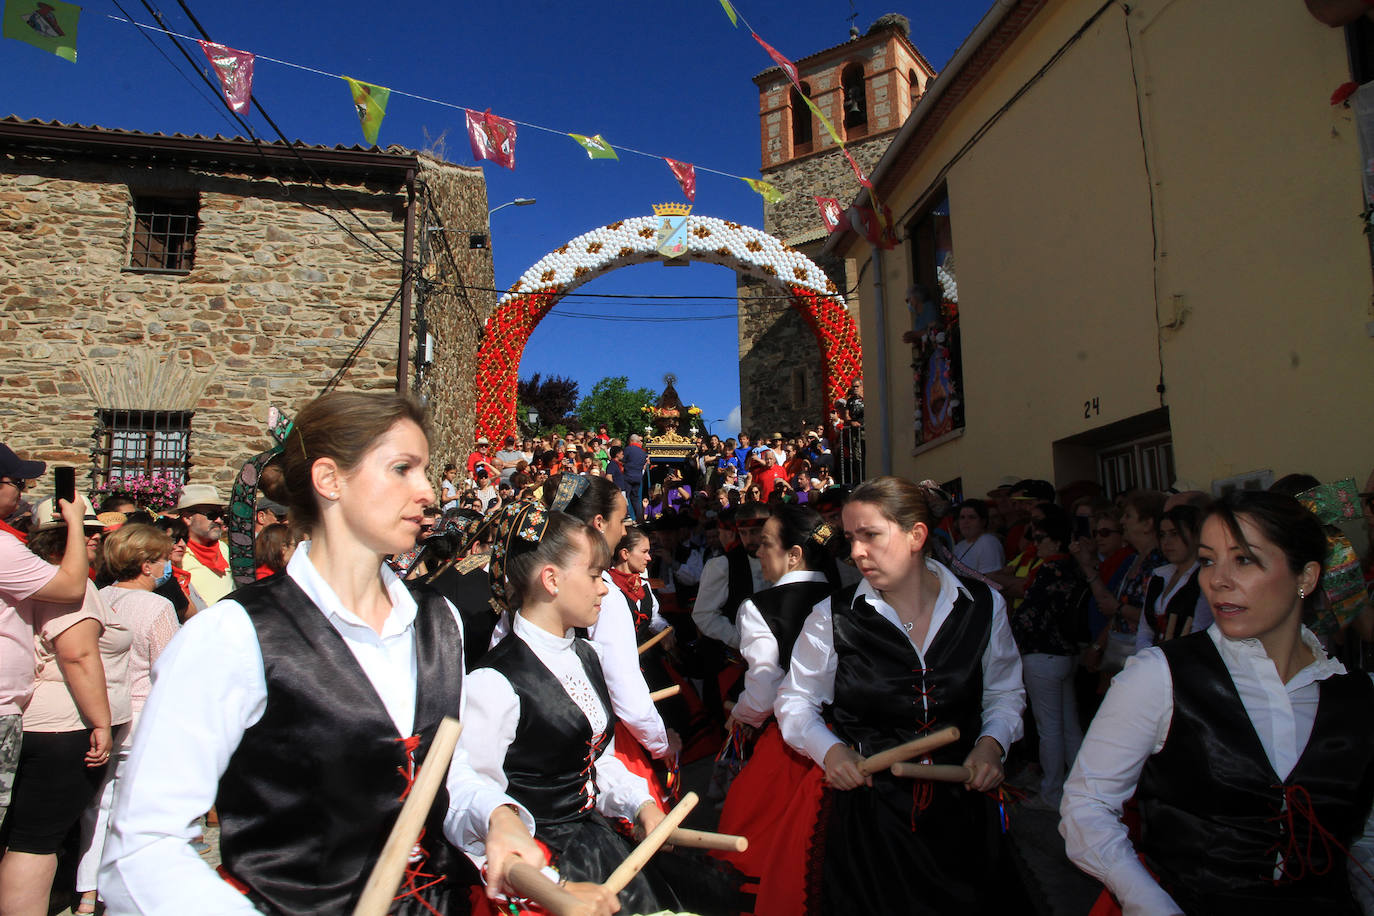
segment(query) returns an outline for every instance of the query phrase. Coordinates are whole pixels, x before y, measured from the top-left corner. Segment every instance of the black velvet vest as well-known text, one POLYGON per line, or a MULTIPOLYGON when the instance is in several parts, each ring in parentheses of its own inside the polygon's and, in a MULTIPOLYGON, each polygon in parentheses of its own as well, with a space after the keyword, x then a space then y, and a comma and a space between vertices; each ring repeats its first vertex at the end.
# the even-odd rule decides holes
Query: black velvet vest
POLYGON ((653 635, 651 628, 653 617, 653 597, 650 587, 646 584, 643 590, 643 595, 637 604, 629 595, 625 595, 626 601, 632 614, 635 628, 637 642, 642 643, 653 635))
MULTIPOLYGON (((401 807, 407 752, 386 708, 339 633, 290 577, 278 574, 235 592, 255 627, 267 685, 267 703, 262 719, 246 730, 220 781, 216 803, 221 825, 221 847, 225 870, 248 887, 254 904, 269 913, 334 914, 351 912, 401 807)), ((461 635, 450 611, 437 593, 422 587, 414 589, 418 607, 414 623, 417 687, 414 733, 421 738, 413 759, 420 766, 442 717, 458 716, 463 670, 461 635)), ((453 867, 457 854, 444 840, 442 824, 448 797, 442 786, 425 827, 426 872, 444 876, 453 867)))
POLYGON ((833 702, 825 716, 838 736, 865 757, 950 725, 960 728, 961 739, 931 754, 936 763, 962 763, 980 734, 983 696, 982 657, 990 641, 993 601, 990 588, 979 581, 960 579, 974 599, 960 591, 953 607, 930 646, 923 665, 906 632, 877 613, 864 598, 855 596, 857 586, 846 587, 832 597, 832 622, 837 663, 833 702))
POLYGON ((471 671, 486 652, 499 617, 488 602, 491 597, 489 570, 480 566, 466 573, 461 573, 454 567, 448 568, 434 578, 430 586, 450 601, 458 610, 463 622, 466 669, 471 671))
POLYGON ((790 583, 762 590, 752 597, 752 601, 777 642, 779 668, 785 672, 789 669, 793 646, 814 606, 831 593, 832 588, 827 581, 804 581, 790 583))
POLYGON ((1164 640, 1170 611, 1176 615, 1175 638, 1190 634, 1181 630, 1185 621, 1193 617, 1201 593, 1198 578, 1199 569, 1195 569, 1189 577, 1174 594, 1165 606, 1160 606, 1160 601, 1167 582, 1163 577, 1153 576, 1147 584, 1143 612, 1149 614, 1149 623, 1153 630, 1153 645, 1160 645, 1164 640))
POLYGON ((496 670, 507 679, 519 699, 521 713, 514 740, 507 751, 504 768, 508 781, 507 793, 531 812, 537 824, 558 824, 578 820, 594 808, 596 787, 591 767, 602 754, 614 732, 616 720, 600 663, 589 642, 577 638, 572 645, 607 714, 606 732, 594 737, 587 716, 567 694, 562 684, 517 634, 511 633, 485 656, 480 666, 496 670))
POLYGON ((738 546, 724 554, 728 565, 727 594, 721 612, 733 625, 736 621, 738 610, 741 603, 752 595, 755 587, 749 554, 743 547, 738 546))
POLYGON ((1136 794, 1142 816, 1141 851, 1162 885, 1188 914, 1357 913, 1347 882, 1346 854, 1323 840, 1306 817, 1285 817, 1285 796, 1308 796, 1318 824, 1346 849, 1359 836, 1374 797, 1374 686, 1363 672, 1323 680, 1312 735, 1286 782, 1275 774, 1216 646, 1205 631, 1162 644, 1173 682, 1174 710, 1164 748, 1145 763, 1136 794), (1274 882, 1277 853, 1282 853, 1289 878, 1274 882), (1305 865, 1289 852, 1300 848, 1305 865))

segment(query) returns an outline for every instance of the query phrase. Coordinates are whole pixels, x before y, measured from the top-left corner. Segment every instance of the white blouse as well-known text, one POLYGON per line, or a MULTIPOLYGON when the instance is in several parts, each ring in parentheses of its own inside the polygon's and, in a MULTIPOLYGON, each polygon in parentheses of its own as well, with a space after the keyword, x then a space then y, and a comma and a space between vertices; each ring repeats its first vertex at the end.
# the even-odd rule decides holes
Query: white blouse
MULTIPOLYGON (((783 680, 774 709, 783 738, 790 746, 822 765, 827 752, 842 741, 828 728, 821 714, 822 707, 834 701, 834 679, 838 660, 834 648, 830 597, 819 603, 808 618, 795 645, 789 670, 783 680)), ((1020 657, 1011 634, 1004 599, 995 590, 992 594, 993 612, 990 639, 982 657, 983 699, 980 736, 994 737, 1005 753, 1023 734, 1022 716, 1026 704, 1020 657)), ((922 644, 912 643, 921 664, 944 623, 948 620, 959 593, 972 597, 955 575, 939 562, 928 558, 925 566, 940 578, 940 589, 928 631, 922 644)), ((895 633, 909 637, 894 610, 866 580, 859 584, 854 598, 864 597, 875 611, 894 625, 895 633)))
MULTIPOLYGON (((261 719, 267 705, 267 686, 255 627, 239 602, 225 599, 189 619, 159 657, 153 669, 153 687, 133 737, 132 751, 120 779, 101 865, 99 887, 110 914, 257 914, 249 899, 226 883, 188 844, 199 833, 198 818, 214 804, 218 785, 245 731, 261 719)), ((380 574, 393 606, 380 635, 345 606, 309 560, 310 542, 305 541, 288 562, 287 572, 338 632, 378 694, 399 735, 413 734, 417 672, 413 624, 418 608, 406 585, 383 564, 380 574)), ((461 747, 455 754, 446 782, 450 799, 444 832, 454 844, 480 847, 492 812, 501 805, 514 805, 532 834, 534 819, 497 788, 476 777, 461 747)), ((464 683, 459 714, 466 720, 470 686, 464 683)), ((462 617, 448 604, 461 633, 462 617)))
MULTIPOLYGON (((505 676, 491 668, 478 668, 468 676, 468 701, 459 748, 466 751, 473 770, 496 791, 504 793, 508 782, 504 770, 507 752, 515 738, 522 712, 519 698, 505 676)), ((511 638, 521 638, 545 666, 559 681, 568 695, 589 720, 594 736, 606 732, 608 715, 573 646, 574 639, 552 635, 516 613, 511 638)), ((623 817, 633 822, 641 805, 652 800, 646 781, 628 771, 614 753, 613 737, 588 776, 587 793, 595 795, 596 810, 609 817, 623 817)), ((601 658, 605 652, 596 642, 589 643, 601 658)), ((468 848, 467 852, 481 852, 480 848, 468 848)))
MULTIPOLYGON (((1180 909, 1139 861, 1120 820, 1123 803, 1133 795, 1146 760, 1163 749, 1173 714, 1173 680, 1161 648, 1152 646, 1131 657, 1114 681, 1091 725, 1065 785, 1060 827, 1069 856, 1080 869, 1104 883, 1121 901, 1126 916, 1179 913, 1180 909)), ((1228 640, 1214 624, 1206 631, 1216 645, 1275 774, 1286 780, 1310 738, 1317 710, 1321 680, 1347 672, 1339 661, 1329 658, 1313 634, 1304 628, 1301 636, 1315 660, 1283 684, 1275 666, 1257 639, 1228 640)), ((1350 850, 1358 863, 1374 874, 1374 821, 1367 821, 1363 835, 1350 850)), ((1355 892, 1366 915, 1374 912, 1374 889, 1353 865, 1350 871, 1355 892)))
MULTIPOLYGON (((762 726, 772 715, 779 687, 785 673, 780 663, 779 648, 776 637, 763 618, 751 597, 741 604, 737 619, 741 643, 741 653, 747 663, 744 688, 732 711, 734 718, 746 724, 757 727, 762 726)), ((783 574, 773 587, 799 582, 826 581, 823 573, 805 570, 798 570, 783 574)))
MULTIPOLYGON (((1176 564, 1166 564, 1153 570, 1152 575, 1163 580, 1166 590, 1162 592, 1156 601, 1156 607, 1167 607, 1177 592, 1185 586, 1201 565, 1195 560, 1191 567, 1175 582, 1172 588, 1166 588, 1177 568, 1176 564)), ((1211 624, 1213 619, 1210 604, 1200 590, 1192 612, 1192 620, 1188 633, 1194 633, 1207 629, 1211 624)), ((1136 652, 1153 645, 1155 635, 1150 614, 1141 613, 1135 639, 1136 652)), ((1181 632, 1175 636, 1189 635, 1181 632)))

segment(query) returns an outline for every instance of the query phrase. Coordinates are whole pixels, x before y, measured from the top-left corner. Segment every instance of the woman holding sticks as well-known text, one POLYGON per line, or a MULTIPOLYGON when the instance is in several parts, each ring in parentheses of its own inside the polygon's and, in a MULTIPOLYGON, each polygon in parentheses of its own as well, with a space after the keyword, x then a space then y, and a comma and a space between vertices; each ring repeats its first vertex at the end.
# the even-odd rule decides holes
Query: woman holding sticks
MULTIPOLYGON (((426 477, 430 449, 423 410, 404 395, 333 392, 305 406, 283 443, 281 488, 272 493, 310 533, 281 574, 250 585, 192 618, 162 654, 116 801, 100 876, 100 890, 112 914, 345 913, 353 909, 442 717, 462 715, 464 700, 461 620, 452 605, 427 588, 408 589, 382 561, 413 546, 434 493, 426 477), (195 820, 214 803, 219 811, 223 865, 219 876, 190 848, 195 820)), ((545 856, 529 835, 533 822, 508 797, 476 778, 458 753, 409 866, 394 912, 405 915, 467 912, 466 863, 446 841, 485 846, 491 893, 497 892, 514 857, 542 866, 545 856)))
POLYGON ((998 805, 985 794, 1001 786, 1003 754, 1020 735, 1025 702, 1020 662, 1001 597, 984 583, 960 578, 925 554, 928 510, 923 492, 911 481, 881 476, 858 486, 842 510, 844 530, 863 581, 822 601, 806 619, 775 707, 784 740, 823 767, 828 788, 820 806, 807 873, 808 904, 812 911, 933 914, 1017 912, 1019 883, 1002 856, 998 805), (935 763, 964 765, 969 777, 964 785, 898 778, 886 772, 865 773, 862 759, 952 725, 959 729, 959 740, 930 754, 935 763))
POLYGON ((1295 499, 1285 494, 1240 490, 1223 497, 1204 510, 1199 542, 1200 586, 1215 616, 1209 629, 1141 650, 1115 679, 1088 733, 1065 787, 1060 830, 1074 864, 1105 883, 1126 913, 1190 914, 1368 913, 1374 900, 1374 833, 1369 822, 1374 790, 1374 686, 1364 672, 1347 672, 1302 624, 1303 612, 1317 607, 1328 544, 1319 520, 1295 499), (1120 818, 1123 803, 1134 795, 1139 807, 1142 839, 1134 849, 1120 818))
POLYGON ((793 914, 805 911, 803 868, 823 772, 804 755, 786 746, 772 718, 778 690, 790 663, 793 646, 814 606, 830 595, 840 584, 831 545, 836 535, 815 510, 786 504, 775 507, 762 529, 758 555, 764 579, 775 584, 743 601, 738 612, 742 654, 748 665, 741 694, 726 725, 732 740, 744 742, 761 730, 747 764, 732 784, 721 816, 720 831, 748 837, 750 846, 744 852, 719 854, 748 875, 759 877, 755 914, 793 914), (811 803, 795 802, 799 796, 811 803))
MULTIPOLYGON (((517 502, 503 509, 493 549, 491 575, 494 600, 510 608, 510 631, 469 676, 467 718, 459 745, 493 793, 507 793, 534 814, 537 838, 564 880, 604 882, 632 849, 626 837, 612 826, 611 819, 624 819, 648 833, 664 819, 642 779, 628 772, 613 751, 616 716, 602 668, 602 646, 572 633, 595 625, 607 587, 602 577, 611 555, 599 531, 572 516, 533 503, 517 502)), ((712 882, 688 864, 676 880, 668 877, 673 856, 660 853, 618 896, 625 913, 647 913, 686 906, 718 913, 724 908, 708 892, 712 882)))

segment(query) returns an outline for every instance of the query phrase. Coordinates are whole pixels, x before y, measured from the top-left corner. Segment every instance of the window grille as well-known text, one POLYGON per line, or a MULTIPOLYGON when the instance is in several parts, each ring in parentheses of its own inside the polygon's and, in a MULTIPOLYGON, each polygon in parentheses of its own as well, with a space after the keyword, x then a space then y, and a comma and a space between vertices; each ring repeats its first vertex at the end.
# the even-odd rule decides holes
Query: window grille
POLYGON ((197 199, 191 198, 167 198, 135 195, 133 204, 134 214, 133 236, 130 257, 130 267, 135 269, 188 271, 193 267, 196 235, 199 227, 197 199))
POLYGON ((93 456, 98 486, 114 479, 136 476, 168 475, 184 483, 190 466, 189 437, 193 411, 166 411, 102 409, 98 411, 93 456))

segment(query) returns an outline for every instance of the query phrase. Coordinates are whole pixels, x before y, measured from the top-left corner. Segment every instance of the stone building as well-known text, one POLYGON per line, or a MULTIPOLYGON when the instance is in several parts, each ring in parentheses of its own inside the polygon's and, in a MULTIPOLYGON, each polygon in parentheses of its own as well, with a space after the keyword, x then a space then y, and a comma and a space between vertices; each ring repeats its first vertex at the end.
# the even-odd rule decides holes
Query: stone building
POLYGON ((112 475, 169 471, 227 491, 243 460, 267 447, 266 416, 272 404, 292 412, 327 388, 415 390, 429 401, 436 422, 435 465, 463 454, 472 429, 471 361, 478 332, 493 303, 485 183, 479 169, 458 167, 412 151, 314 146, 147 133, 7 118, 0 122, 0 362, 3 367, 0 438, 26 456, 90 469, 92 487, 112 475))
MULTIPOLYGON (((842 136, 855 161, 868 173, 877 163, 936 73, 910 39, 907 18, 891 13, 878 19, 863 36, 853 29, 849 41, 795 61, 803 90, 842 136)), ((755 77, 760 99, 761 177, 787 194, 778 204, 764 204, 764 230, 817 261, 843 291, 846 287, 838 262, 818 258, 827 234, 814 197, 837 197, 847 206, 860 188, 852 168, 829 133, 813 115, 781 69, 774 66, 755 77)), ((741 426, 747 432, 791 431, 826 419, 821 361, 813 333, 775 289, 741 277, 739 284, 741 426)))

